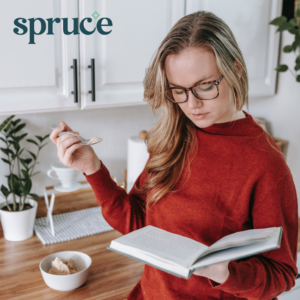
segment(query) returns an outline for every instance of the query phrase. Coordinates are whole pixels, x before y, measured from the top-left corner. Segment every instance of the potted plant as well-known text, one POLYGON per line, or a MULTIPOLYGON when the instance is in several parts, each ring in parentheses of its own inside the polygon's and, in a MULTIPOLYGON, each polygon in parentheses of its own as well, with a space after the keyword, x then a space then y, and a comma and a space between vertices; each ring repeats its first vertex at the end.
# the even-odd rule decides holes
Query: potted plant
POLYGON ((295 78, 297 82, 300 82, 300 74, 297 73, 300 69, 300 0, 295 0, 294 18, 291 18, 288 22, 286 16, 282 16, 275 18, 268 24, 278 26, 277 32, 282 32, 287 30, 291 34, 295 35, 293 43, 290 45, 286 45, 283 49, 283 53, 289 53, 294 52, 295 56, 295 62, 294 71, 290 70, 288 66, 284 64, 277 66, 276 70, 279 72, 285 72, 289 70, 295 78))
POLYGON ((36 154, 28 150, 26 150, 30 156, 29 158, 20 157, 25 148, 21 148, 20 142, 29 133, 18 134, 27 124, 21 123, 21 119, 13 120, 14 115, 6 119, 0 126, 0 133, 5 137, 0 137, 5 144, 7 148, 0 148, 7 158, 1 158, 9 167, 10 174, 5 176, 7 179, 7 186, 2 184, 0 189, 6 202, 0 203, 0 215, 5 239, 12 241, 20 241, 30 238, 33 234, 33 230, 37 208, 37 203, 34 199, 40 200, 39 196, 30 192, 32 187, 32 182, 31 178, 39 172, 33 173, 35 165, 38 163, 37 159, 40 151, 47 143, 42 144, 49 134, 43 137, 35 135, 37 141, 30 139, 26 139, 26 141, 35 145, 38 147, 36 154))

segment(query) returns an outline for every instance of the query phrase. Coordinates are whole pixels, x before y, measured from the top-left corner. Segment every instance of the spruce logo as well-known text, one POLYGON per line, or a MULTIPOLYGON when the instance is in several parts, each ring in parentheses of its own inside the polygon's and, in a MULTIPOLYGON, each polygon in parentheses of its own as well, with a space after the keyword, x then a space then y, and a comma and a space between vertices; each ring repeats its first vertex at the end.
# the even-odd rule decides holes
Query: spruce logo
MULTIPOLYGON (((32 18, 28 19, 29 23, 29 44, 36 44, 34 38, 35 40, 35 35, 40 35, 45 33, 48 27, 47 35, 54 35, 53 30, 53 23, 60 23, 62 20, 63 26, 63 33, 66 35, 70 35, 72 34, 77 35, 81 33, 86 35, 90 35, 94 33, 97 29, 98 33, 103 34, 101 35, 106 35, 110 34, 112 30, 106 31, 101 27, 110 26, 114 26, 110 18, 100 18, 97 23, 95 28, 91 31, 87 31, 84 24, 86 20, 89 24, 93 21, 91 17, 85 18, 81 20, 80 25, 78 18, 73 18, 73 31, 69 31, 68 24, 68 18, 49 18, 45 20, 41 18, 32 18), (37 21, 40 23, 40 29, 37 33, 35 26, 37 21)), ((28 28, 25 24, 27 23, 27 19, 23 18, 18 18, 14 20, 14 25, 16 26, 13 30, 15 34, 20 35, 24 35, 28 32, 28 28), (19 32, 21 28, 22 32, 19 32)), ((92 15, 95 20, 100 16, 96 11, 92 15)))

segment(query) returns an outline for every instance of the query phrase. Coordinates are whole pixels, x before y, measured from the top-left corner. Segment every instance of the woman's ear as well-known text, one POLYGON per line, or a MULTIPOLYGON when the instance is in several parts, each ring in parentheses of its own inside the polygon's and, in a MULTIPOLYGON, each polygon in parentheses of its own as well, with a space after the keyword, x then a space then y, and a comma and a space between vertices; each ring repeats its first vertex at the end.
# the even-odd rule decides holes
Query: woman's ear
POLYGON ((242 72, 243 70, 240 64, 236 61, 234 61, 234 63, 238 69, 239 71, 239 78, 241 78, 242 72))

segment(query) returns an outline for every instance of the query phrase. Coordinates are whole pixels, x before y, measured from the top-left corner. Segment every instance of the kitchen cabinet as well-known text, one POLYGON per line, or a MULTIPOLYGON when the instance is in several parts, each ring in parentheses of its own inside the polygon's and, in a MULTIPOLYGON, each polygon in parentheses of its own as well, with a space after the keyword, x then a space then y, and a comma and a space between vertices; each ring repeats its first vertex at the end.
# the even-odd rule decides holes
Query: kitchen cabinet
MULTIPOLYGON (((79 0, 79 10, 80 20, 96 10, 100 15, 99 19, 106 17, 111 19, 112 25, 107 28, 106 31, 112 30, 111 34, 105 35, 97 34, 80 36, 81 109, 92 109, 98 107, 106 107, 136 105, 147 103, 143 99, 143 81, 146 69, 149 65, 151 59, 159 45, 173 25, 183 16, 185 11, 185 0, 154 0, 150 1, 130 0, 123 1, 121 0, 79 0), (92 87, 91 78, 92 78, 91 69, 87 67, 91 64, 91 59, 94 59, 95 65, 95 97, 94 102, 91 93, 92 87)), ((91 32, 95 26, 95 22, 85 25, 91 32)), ((103 24, 108 24, 107 21, 103 24)))
POLYGON ((49 34, 47 18, 67 18, 69 31, 72 31, 73 25, 73 18, 78 15, 77 0, 59 1, 61 0, 45 0, 41 1, 31 0, 15 0, 13 1, 1 1, 0 8, 0 34, 2 41, 0 55, 0 115, 5 115, 38 112, 79 109, 79 102, 74 102, 73 70, 70 65, 73 65, 73 59, 78 59, 78 35, 65 35, 62 31, 62 22, 53 24, 53 34, 49 34), (30 27, 37 33, 42 31, 42 22, 46 23, 47 27, 44 33, 35 35, 34 40, 35 44, 30 44, 30 27), (27 27, 27 33, 14 24, 16 18, 23 18, 26 23, 19 21, 22 25, 27 27), (17 35, 13 30, 20 29, 17 35))
POLYGON ((211 11, 224 20, 232 30, 245 58, 249 77, 249 97, 268 96, 275 94, 276 80, 276 70, 279 52, 279 34, 275 33, 276 27, 268 24, 270 20, 281 14, 282 0, 256 0, 250 1, 242 0, 154 0, 150 1, 128 0, 46 0, 42 1, 30 0, 3 1, 0 5, 0 30, 2 41, 0 60, 0 115, 54 111, 88 109, 147 104, 143 99, 143 82, 146 70, 150 65, 160 44, 173 25, 185 15, 201 10, 211 11), (103 27, 103 33, 96 31, 92 34, 87 34, 80 31, 76 34, 66 35, 62 29, 64 23, 53 24, 53 35, 45 33, 39 34, 41 27, 40 21, 35 20, 35 44, 29 44, 29 32, 23 35, 14 34, 14 20, 21 17, 27 20, 26 27, 30 27, 29 19, 38 18, 46 20, 50 18, 66 18, 70 33, 74 30, 74 19, 78 19, 78 25, 85 19, 84 26, 87 31, 93 31, 101 19, 103 27), (78 68, 74 78, 73 60, 76 59, 78 68), (77 90, 78 98, 75 97, 77 90))

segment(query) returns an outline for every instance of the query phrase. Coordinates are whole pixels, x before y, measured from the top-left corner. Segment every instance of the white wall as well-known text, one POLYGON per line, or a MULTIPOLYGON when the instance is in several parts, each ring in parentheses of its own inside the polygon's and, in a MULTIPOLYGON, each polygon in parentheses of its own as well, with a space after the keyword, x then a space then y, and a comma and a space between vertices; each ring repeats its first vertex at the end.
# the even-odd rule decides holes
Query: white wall
MULTIPOLYGON (((18 115, 13 119, 21 118, 22 122, 26 122, 26 126, 22 131, 22 133, 28 132, 28 134, 21 142, 21 146, 35 153, 37 148, 36 146, 23 140, 30 138, 34 138, 34 135, 38 135, 43 136, 53 131, 49 128, 53 124, 59 125, 60 121, 65 121, 74 131, 79 131, 80 135, 86 138, 97 136, 103 138, 103 141, 93 147, 97 155, 104 163, 112 175, 116 176, 119 183, 124 180, 124 171, 127 167, 127 141, 129 136, 137 136, 141 130, 148 130, 154 125, 158 118, 159 112, 156 117, 152 113, 151 109, 146 105, 117 108, 109 108, 67 112, 55 112, 18 115)), ((33 183, 33 187, 31 191, 39 195, 43 195, 43 187, 59 183, 46 175, 46 171, 50 168, 53 161, 58 160, 56 145, 48 138, 49 144, 42 148, 38 159, 39 163, 35 168, 33 172, 40 171, 42 172, 32 177, 33 183)), ((0 187, 4 182, 7 187, 7 181, 5 177, 9 172, 8 166, 0 159, 0 187)), ((78 176, 78 180, 86 180, 82 173, 78 176)), ((0 147, 5 147, 4 141, 0 141, 0 147)), ((26 157, 27 152, 24 150, 21 157, 26 157)), ((0 122, 8 116, 0 116, 0 122)), ((1 150, 0 157, 6 157, 1 150)), ((28 159, 31 156, 27 155, 28 159)))
MULTIPOLYGON (((268 97, 254 98, 249 100, 249 112, 252 116, 264 118, 269 123, 272 136, 284 139, 288 141, 287 155, 286 160, 289 167, 292 173, 296 187, 298 198, 298 203, 300 203, 300 161, 299 157, 300 147, 300 83, 296 82, 295 78, 290 71, 278 74, 278 87, 276 96, 268 97)), ((284 46, 292 44, 294 35, 290 34, 289 32, 285 31, 282 36, 279 64, 287 64, 294 72, 295 61, 296 57, 294 53, 283 53, 282 49, 284 46)), ((300 213, 300 204, 299 206, 299 215, 300 213)))
MULTIPOLYGON (((103 142, 97 144, 94 148, 99 158, 102 159, 112 175, 117 176, 118 181, 123 181, 124 177, 124 169, 127 168, 127 140, 129 136, 138 135, 139 131, 144 130, 149 130, 155 123, 158 117, 159 113, 154 117, 148 105, 131 107, 98 109, 93 110, 49 113, 27 114, 16 116, 27 124, 23 131, 29 132, 28 139, 34 135, 44 135, 51 132, 50 125, 54 124, 58 125, 61 120, 65 121, 73 130, 80 130, 80 134, 84 137, 99 136, 103 138, 103 142)), ((300 149, 300 83, 296 83, 294 78, 289 71, 285 73, 279 73, 278 82, 278 90, 276 96, 250 99, 249 112, 253 117, 260 117, 266 119, 270 124, 272 136, 288 140, 287 163, 291 170, 299 197, 300 185, 300 162, 298 153, 300 149)), ((46 176, 45 172, 50 168, 51 162, 57 159, 56 147, 49 139, 49 145, 43 148, 38 160, 40 162, 35 169, 35 171, 43 171, 34 177, 32 192, 42 195, 44 185, 52 185, 58 183, 46 176)), ((293 69, 295 57, 292 53, 286 54, 281 51, 280 58, 280 64, 287 64, 293 69)), ((282 36, 281 50, 286 45, 291 44, 293 36, 285 31, 282 36)), ((3 183, 4 175, 8 174, 8 167, 1 159, 0 164, 0 184, 3 183)), ((24 145, 35 152, 35 146, 24 141, 24 145)), ((80 174, 79 180, 85 180, 83 174, 80 174)), ((0 147, 4 147, 4 143, 0 141, 0 147)), ((1 122, 5 117, 0 117, 1 122)), ((2 151, 0 155, 3 158, 2 151)))

